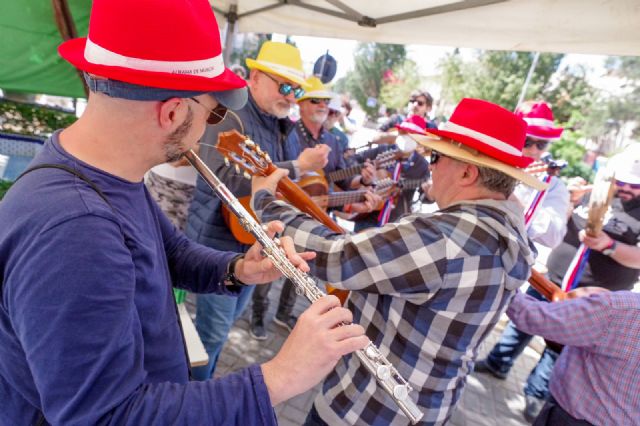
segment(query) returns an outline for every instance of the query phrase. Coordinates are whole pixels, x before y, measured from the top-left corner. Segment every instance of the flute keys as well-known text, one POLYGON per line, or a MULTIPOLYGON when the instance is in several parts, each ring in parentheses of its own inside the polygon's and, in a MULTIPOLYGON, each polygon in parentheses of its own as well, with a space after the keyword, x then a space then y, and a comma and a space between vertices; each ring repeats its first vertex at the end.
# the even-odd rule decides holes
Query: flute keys
POLYGON ((372 346, 374 345, 368 345, 365 351, 366 356, 370 359, 375 360, 378 358, 378 353, 375 347, 372 346))
POLYGON ((408 396, 408 387, 405 385, 396 385, 393 389, 393 396, 399 400, 405 400, 408 396))
POLYGON ((391 372, 389 367, 385 365, 381 365, 376 368, 376 374, 379 379, 383 381, 384 381, 388 380, 391 376, 391 372))

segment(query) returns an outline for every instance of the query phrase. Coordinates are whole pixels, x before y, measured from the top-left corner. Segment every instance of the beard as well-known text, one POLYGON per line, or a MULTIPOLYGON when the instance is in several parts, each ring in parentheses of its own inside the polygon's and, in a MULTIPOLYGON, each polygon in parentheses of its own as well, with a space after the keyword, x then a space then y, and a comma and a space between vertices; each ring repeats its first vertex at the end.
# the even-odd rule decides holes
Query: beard
POLYGON ((280 119, 286 118, 289 114, 291 110, 291 104, 285 100, 286 101, 278 101, 273 104, 269 112, 277 118, 280 119))
POLYGON ((187 115, 184 122, 180 124, 176 130, 169 134, 164 144, 165 152, 165 162, 174 162, 180 159, 188 149, 185 146, 183 142, 184 137, 188 134, 192 126, 193 118, 193 113, 190 107, 189 107, 187 115))

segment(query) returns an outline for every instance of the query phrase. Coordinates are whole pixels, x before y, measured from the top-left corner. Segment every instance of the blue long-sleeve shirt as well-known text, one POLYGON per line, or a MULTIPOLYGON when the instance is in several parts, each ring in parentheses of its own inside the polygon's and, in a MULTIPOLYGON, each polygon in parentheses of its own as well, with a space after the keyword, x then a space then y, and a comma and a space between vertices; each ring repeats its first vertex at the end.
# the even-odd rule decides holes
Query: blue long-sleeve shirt
POLYGON ((198 292, 230 292, 219 281, 234 253, 216 251, 193 243, 175 229, 153 201, 142 182, 132 183, 92 167, 71 156, 60 146, 56 132, 32 164, 57 163, 72 167, 91 179, 106 195, 114 210, 85 183, 66 171, 51 169, 36 170, 18 181, 0 204, 0 276, 3 280, 0 310, 0 425, 32 424, 42 411, 50 424, 80 424, 275 424, 275 417, 259 366, 254 366, 216 381, 189 382, 186 352, 173 300, 172 284, 198 292))

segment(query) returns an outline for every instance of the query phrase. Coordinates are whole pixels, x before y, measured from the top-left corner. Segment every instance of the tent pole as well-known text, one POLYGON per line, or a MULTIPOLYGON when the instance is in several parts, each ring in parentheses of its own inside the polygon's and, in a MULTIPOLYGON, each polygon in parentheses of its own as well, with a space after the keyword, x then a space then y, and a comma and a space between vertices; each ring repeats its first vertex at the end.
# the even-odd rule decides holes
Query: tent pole
MULTIPOLYGON (((77 33, 71 13, 66 0, 52 0, 52 6, 54 14, 54 18, 59 31, 63 40, 65 41, 77 37, 77 33)), ((89 91, 84 78, 82 71, 76 69, 83 86, 84 91, 87 99, 89 95, 89 91)))
POLYGON ((238 19, 237 8, 237 4, 231 4, 229 10, 229 11, 226 15, 227 23, 225 35, 225 45, 223 53, 223 59, 226 67, 231 64, 229 64, 233 47, 233 41, 234 37, 235 25, 238 19))
POLYGON ((518 107, 523 101, 526 94, 527 89, 537 64, 541 52, 535 52, 534 57, 526 78, 524 83, 518 100, 515 107, 514 112, 518 107))

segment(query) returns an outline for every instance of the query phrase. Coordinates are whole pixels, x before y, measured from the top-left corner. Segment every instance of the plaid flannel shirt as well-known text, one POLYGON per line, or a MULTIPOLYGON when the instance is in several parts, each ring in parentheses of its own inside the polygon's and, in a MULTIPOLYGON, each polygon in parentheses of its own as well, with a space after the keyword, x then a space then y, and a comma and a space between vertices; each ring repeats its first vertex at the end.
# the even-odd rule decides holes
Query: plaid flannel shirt
POLYGON ((527 295, 519 294, 514 298, 507 311, 508 315, 519 329, 531 334, 539 335, 559 343, 566 345, 555 365, 550 386, 551 393, 563 409, 578 419, 583 419, 594 425, 631 425, 640 423, 640 334, 637 327, 640 322, 640 294, 620 290, 551 304, 538 301, 527 295))
MULTIPOLYGON (((478 345, 495 325, 515 291, 528 277, 534 260, 524 228, 522 210, 514 202, 485 200, 457 204, 433 214, 413 214, 395 223, 356 234, 336 234, 282 201, 276 201, 268 191, 260 191, 253 200, 253 209, 263 221, 278 219, 286 224, 285 234, 293 238, 297 248, 317 252, 311 274, 339 288, 353 290, 347 305, 354 315, 354 321, 365 328, 366 334, 416 391, 411 394, 425 414, 421 425, 441 424, 450 417, 452 408, 460 396, 468 373, 472 371, 478 345)), ((326 379, 315 403, 320 416, 330 425, 407 425, 409 421, 354 355, 342 359, 326 379)))

